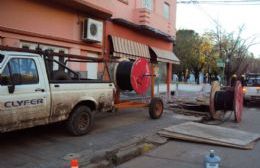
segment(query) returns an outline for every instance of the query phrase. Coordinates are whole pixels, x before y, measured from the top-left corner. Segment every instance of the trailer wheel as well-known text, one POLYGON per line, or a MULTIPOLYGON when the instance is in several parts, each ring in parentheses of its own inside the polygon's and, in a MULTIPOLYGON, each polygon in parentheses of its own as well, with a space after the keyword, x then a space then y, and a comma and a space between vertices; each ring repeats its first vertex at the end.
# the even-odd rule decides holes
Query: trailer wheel
POLYGON ((163 102, 160 98, 156 97, 154 98, 152 98, 152 99, 149 106, 149 114, 151 119, 159 119, 161 116, 163 112, 163 102))
POLYGON ((72 113, 67 121, 67 125, 68 131, 72 134, 76 136, 78 136, 86 134, 91 130, 93 123, 94 117, 93 119, 93 114, 90 109, 89 107, 81 105, 81 106, 76 107, 76 108, 72 113))

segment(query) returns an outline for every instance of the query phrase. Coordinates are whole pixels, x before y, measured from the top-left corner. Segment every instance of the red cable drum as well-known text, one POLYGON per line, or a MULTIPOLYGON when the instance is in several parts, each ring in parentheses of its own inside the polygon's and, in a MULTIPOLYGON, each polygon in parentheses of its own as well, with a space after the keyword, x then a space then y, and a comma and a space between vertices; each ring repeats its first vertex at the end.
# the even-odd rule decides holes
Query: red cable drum
POLYGON ((131 74, 131 84, 133 88, 137 94, 142 94, 146 92, 150 86, 151 82, 151 73, 148 61, 146 59, 140 58, 135 61, 132 67, 131 74))
POLYGON ((243 88, 241 82, 237 81, 235 85, 234 96, 234 106, 235 118, 236 122, 241 122, 243 109, 243 88))
POLYGON ((146 92, 150 86, 151 82, 151 73, 149 65, 149 63, 146 59, 142 58, 138 58, 135 62, 125 61, 123 61, 119 63, 116 69, 116 83, 118 87, 122 90, 129 90, 129 91, 133 90, 138 94, 142 94, 146 92))

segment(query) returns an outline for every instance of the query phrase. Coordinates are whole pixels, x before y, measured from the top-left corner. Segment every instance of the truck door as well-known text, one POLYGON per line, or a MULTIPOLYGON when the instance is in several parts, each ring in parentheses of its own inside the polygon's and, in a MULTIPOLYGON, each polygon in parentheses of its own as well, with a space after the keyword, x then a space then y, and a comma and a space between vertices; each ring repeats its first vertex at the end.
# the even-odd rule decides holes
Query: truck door
POLYGON ((49 106, 49 91, 46 84, 46 75, 43 70, 40 63, 40 58, 34 57, 20 57, 10 57, 7 63, 3 66, 1 74, 0 97, 0 130, 6 129, 7 124, 12 129, 23 127, 31 127, 35 125, 43 124, 44 120, 46 122, 49 115, 48 104, 49 106), (14 85, 14 92, 10 94, 10 85, 14 85))

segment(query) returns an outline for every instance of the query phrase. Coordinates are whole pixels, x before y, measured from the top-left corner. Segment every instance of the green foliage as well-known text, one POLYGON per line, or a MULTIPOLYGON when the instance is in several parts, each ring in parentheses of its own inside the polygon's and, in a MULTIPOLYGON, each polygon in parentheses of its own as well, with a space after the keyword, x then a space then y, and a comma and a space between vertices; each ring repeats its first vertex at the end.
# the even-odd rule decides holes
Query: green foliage
MULTIPOLYGON (((180 75, 187 75, 187 72, 193 72, 197 81, 198 79, 199 72, 203 71, 206 75, 207 72, 209 75, 213 74, 215 75, 223 73, 223 69, 217 67, 217 59, 221 59, 225 62, 226 60, 230 60, 230 65, 228 70, 228 74, 236 74, 239 76, 249 70, 250 65, 252 64, 252 60, 253 56, 248 50, 254 43, 255 38, 251 37, 247 39, 242 39, 241 35, 243 31, 243 27, 239 28, 237 32, 230 32, 230 33, 223 31, 220 27, 216 27, 216 30, 200 35, 193 30, 187 30, 183 29, 177 31, 176 36, 176 46, 174 47, 174 51, 181 61, 181 65, 174 68, 175 72, 173 73, 178 73, 180 75)), ((227 74, 227 65, 225 72, 228 79, 229 77, 227 74)))
POLYGON ((177 68, 177 73, 182 74, 186 74, 187 76, 187 69, 189 73, 190 72, 194 73, 196 80, 198 80, 199 73, 203 70, 206 65, 210 66, 214 66, 210 64, 215 62, 209 57, 211 57, 213 46, 209 36, 200 36, 199 34, 192 30, 178 30, 176 36, 176 45, 174 49, 174 51, 181 61, 181 65, 177 68))

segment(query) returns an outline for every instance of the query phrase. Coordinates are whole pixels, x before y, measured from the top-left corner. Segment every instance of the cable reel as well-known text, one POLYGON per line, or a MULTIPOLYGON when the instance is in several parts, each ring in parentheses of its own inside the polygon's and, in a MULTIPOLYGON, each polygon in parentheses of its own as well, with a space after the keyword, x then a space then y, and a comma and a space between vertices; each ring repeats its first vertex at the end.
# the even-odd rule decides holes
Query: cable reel
POLYGON ((241 122, 241 120, 243 109, 243 94, 242 85, 240 81, 237 81, 235 85, 232 87, 228 87, 220 88, 220 86, 218 82, 213 82, 210 94, 210 113, 212 118, 218 120, 222 118, 224 118, 223 117, 227 111, 234 111, 235 117, 235 121, 237 122, 241 122))

